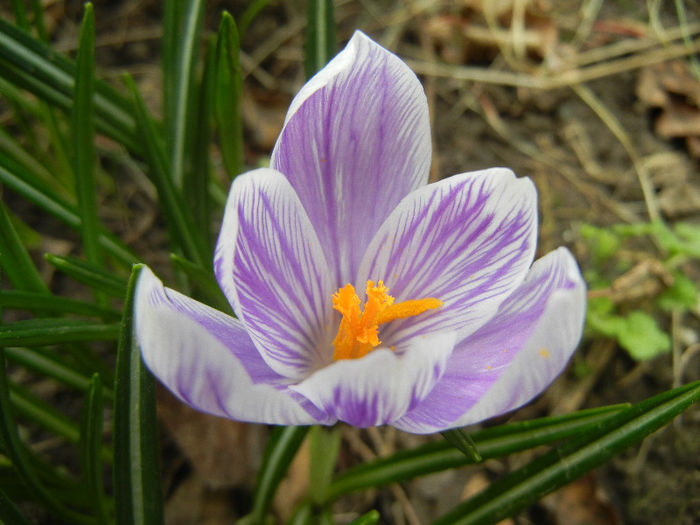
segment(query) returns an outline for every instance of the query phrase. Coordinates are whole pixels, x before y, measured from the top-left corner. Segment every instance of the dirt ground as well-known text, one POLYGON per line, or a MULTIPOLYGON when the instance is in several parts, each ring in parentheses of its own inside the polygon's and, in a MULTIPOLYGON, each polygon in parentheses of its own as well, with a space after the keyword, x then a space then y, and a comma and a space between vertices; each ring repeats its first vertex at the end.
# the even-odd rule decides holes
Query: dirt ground
MULTIPOLYGON (((434 142, 433 179, 492 166, 510 166, 518 175, 532 177, 538 189, 540 208, 540 255, 562 244, 572 249, 585 273, 600 270, 579 230, 584 223, 603 228, 622 223, 633 224, 659 217, 670 223, 700 224, 700 77, 693 72, 693 58, 699 59, 700 6, 686 1, 683 25, 673 2, 613 1, 487 0, 435 1, 405 0, 389 2, 339 1, 336 8, 339 46, 358 27, 408 61, 423 81, 431 108, 434 142), (677 37, 685 27, 689 33, 686 43, 677 37)), ((645 307, 671 336, 673 349, 650 361, 636 362, 613 340, 589 332, 568 370, 540 399, 510 417, 515 420, 628 401, 634 402, 700 377, 698 308, 668 313, 653 307, 660 288, 664 286, 663 254, 653 240, 643 239, 613 258, 630 264, 604 268, 616 286, 593 293, 611 295, 620 308, 645 307)), ((700 409, 694 407, 672 424, 607 465, 547 498, 507 524, 620 524, 689 525, 700 522, 700 409)), ((199 415, 161 391, 159 412, 162 422, 167 524, 224 524, 246 512, 267 429, 199 415)), ((246 163, 253 166, 269 155, 291 98, 303 82, 302 51, 305 6, 301 0, 280 0, 265 8, 251 26, 242 43, 245 78, 246 163)), ((340 500, 335 508, 338 523, 346 523, 359 513, 377 507, 386 523, 417 525, 428 523, 468 495, 532 457, 521 455, 505 460, 443 473, 340 500)), ((124 68, 133 73, 152 108, 159 108, 160 87, 159 59, 160 1, 96 3, 98 69, 103 77, 116 79, 124 68)), ((123 172, 117 188, 107 199, 144 212, 128 220, 124 235, 157 269, 166 269, 168 250, 152 196, 123 172)), ((426 440, 386 428, 361 431, 347 427, 340 457, 340 469, 426 440)), ((77 40, 78 2, 54 2, 49 7, 56 47, 71 53, 77 40)), ((274 504, 280 518, 287 517, 308 482, 308 452, 303 448, 274 504)), ((224 7, 237 16, 246 2, 210 1, 206 26, 213 31, 224 7)), ((700 266, 691 260, 681 270, 696 283, 700 280, 700 266)), ((216 163, 222 163, 217 149, 211 150, 216 163)))

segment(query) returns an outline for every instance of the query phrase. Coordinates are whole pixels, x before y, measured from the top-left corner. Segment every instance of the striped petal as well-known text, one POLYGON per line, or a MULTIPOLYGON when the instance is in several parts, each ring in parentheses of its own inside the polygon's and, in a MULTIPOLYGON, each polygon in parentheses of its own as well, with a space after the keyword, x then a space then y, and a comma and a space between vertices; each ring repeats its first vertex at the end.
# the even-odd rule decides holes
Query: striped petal
POLYGON ((180 399, 194 408, 207 413, 243 421, 291 425, 319 423, 319 419, 314 417, 288 393, 283 383, 284 379, 265 364, 240 322, 235 319, 163 286, 148 268, 143 268, 137 284, 134 311, 135 335, 145 363, 152 373, 180 399))
POLYGON ((356 32, 345 49, 305 85, 292 102, 282 131, 272 153, 271 166, 286 175, 298 195, 317 233, 337 281, 342 284, 352 282, 364 250, 374 234, 392 210, 406 194, 426 183, 431 159, 431 145, 427 101, 421 85, 413 72, 396 56, 374 42, 361 32, 356 32))
POLYGON ((387 348, 379 348, 360 359, 341 360, 315 373, 298 385, 290 387, 313 403, 320 411, 355 426, 366 427, 392 423, 414 407, 425 398, 442 375, 455 341, 455 333, 445 332, 431 337, 417 338, 404 346, 393 351, 387 348))
POLYGON ((475 333, 457 344, 447 365, 447 370, 428 397, 394 426, 409 432, 428 433, 471 424, 502 414, 525 404, 545 389, 564 368, 580 339, 585 315, 585 284, 571 254, 563 247, 536 261, 522 286, 503 303, 497 315, 475 333))
POLYGON ((496 168, 451 177, 420 189, 407 196, 382 226, 368 248, 359 273, 357 283, 382 279, 398 301, 434 297, 444 302, 440 309, 387 324, 380 337, 389 344, 397 345, 419 334, 427 334, 445 330, 457 332, 458 340, 471 333, 493 317, 499 306, 522 282, 533 260, 536 241, 536 191, 528 178, 517 179, 509 169, 496 168))
POLYGON ((266 363, 275 371, 293 380, 298 380, 331 361, 332 311, 331 297, 334 290, 325 257, 315 232, 293 189, 283 175, 271 169, 260 169, 237 177, 231 189, 215 254, 215 272, 223 290, 266 363))

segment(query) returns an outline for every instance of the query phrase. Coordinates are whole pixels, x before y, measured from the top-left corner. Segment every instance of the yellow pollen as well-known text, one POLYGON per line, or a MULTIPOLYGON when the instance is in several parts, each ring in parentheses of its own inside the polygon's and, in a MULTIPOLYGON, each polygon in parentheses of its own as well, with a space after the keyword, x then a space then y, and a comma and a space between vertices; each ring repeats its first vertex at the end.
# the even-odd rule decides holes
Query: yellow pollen
POLYGON ((381 343, 378 337, 379 326, 394 320, 415 316, 443 305, 441 300, 434 298, 427 298, 411 300, 395 303, 394 298, 388 294, 388 289, 380 279, 375 286, 375 281, 367 281, 366 291, 367 299, 361 311, 361 302, 352 285, 348 284, 338 290, 333 296, 333 307, 343 315, 334 343, 333 360, 361 358, 371 351, 381 343))

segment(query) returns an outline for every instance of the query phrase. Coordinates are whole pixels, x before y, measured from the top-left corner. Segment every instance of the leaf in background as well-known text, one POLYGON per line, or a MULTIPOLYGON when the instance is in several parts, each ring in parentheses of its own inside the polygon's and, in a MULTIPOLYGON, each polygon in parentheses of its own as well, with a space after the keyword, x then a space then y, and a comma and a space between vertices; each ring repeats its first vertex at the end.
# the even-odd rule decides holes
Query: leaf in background
POLYGON ((78 320, 55 318, 32 319, 3 324, 3 329, 0 333, 0 347, 13 346, 33 346, 52 345, 69 342, 109 340, 116 340, 118 333, 118 324, 104 324, 78 320))
POLYGON ((115 387, 114 426, 114 443, 115 449, 114 474, 116 525, 158 525, 164 522, 159 462, 158 431, 156 418, 155 385, 153 378, 143 364, 138 346, 134 344, 133 331, 133 305, 135 288, 142 265, 135 265, 128 286, 119 338, 117 362, 117 375, 115 387))
POLYGON ((46 254, 45 257, 48 262, 59 270, 77 281, 82 283, 94 289, 100 290, 113 297, 122 298, 126 291, 126 281, 109 272, 102 267, 74 257, 50 254, 46 254))
POLYGON ((600 423, 597 429, 556 448, 494 483, 475 497, 459 505, 432 525, 471 525, 497 522, 524 509, 545 495, 578 478, 590 470, 604 463, 617 454, 663 426, 686 409, 700 398, 700 382, 696 382, 650 398, 615 415, 600 423))
POLYGON ((9 388, 7 378, 3 347, 0 343, 0 443, 4 453, 10 460, 17 474, 32 492, 35 497, 43 504, 59 519, 65 522, 77 525, 92 524, 92 520, 85 515, 69 508, 61 501, 56 493, 48 490, 38 477, 38 473, 32 465, 32 452, 26 449, 19 436, 18 429, 10 403, 9 388))
POLYGON ((204 0, 186 0, 186 5, 179 8, 182 12, 182 17, 177 26, 172 29, 177 31, 176 35, 170 35, 170 42, 175 38, 175 60, 173 71, 171 99, 164 109, 173 112, 165 118, 166 125, 165 129, 171 169, 170 176, 176 188, 184 189, 185 170, 191 160, 190 156, 191 150, 192 132, 195 128, 194 123, 196 119, 193 109, 193 103, 197 100, 196 89, 196 71, 195 67, 205 4, 204 0))
POLYGON ((337 461, 342 436, 339 427, 325 428, 317 425, 311 428, 309 439, 310 443, 310 454, 311 458, 310 465, 309 495, 312 501, 316 503, 322 503, 326 497, 326 492, 332 480, 337 461))
POLYGON ((661 308, 665 310, 671 310, 678 309, 682 310, 693 309, 697 307, 700 294, 697 283, 678 270, 673 273, 673 281, 672 285, 662 292, 658 298, 658 303, 661 308))
POLYGON ((0 523, 5 523, 11 525, 29 525, 29 523, 20 512, 17 508, 2 490, 0 490, 0 523))
POLYGON ((8 216, 4 203, 0 202, 0 265, 9 279, 16 288, 43 294, 47 294, 48 290, 37 269, 16 232, 8 216))
POLYGON ((239 19, 238 32, 241 36, 245 33, 250 24, 263 8, 269 4, 271 0, 252 0, 241 15, 239 19))
POLYGON ((109 320, 115 320, 120 318, 120 312, 114 309, 97 305, 87 302, 59 296, 55 296, 43 293, 31 292, 27 292, 20 290, 2 290, 0 293, 0 308, 20 309, 25 310, 51 312, 57 314, 64 314, 69 313, 102 318, 109 320))
POLYGON ((80 427, 80 460, 83 478, 85 482, 95 516, 100 523, 108 523, 105 505, 102 475, 101 448, 102 444, 103 412, 102 387, 99 374, 93 374, 87 394, 80 427))
POLYGON ((325 65, 336 54, 334 10, 334 0, 308 0, 307 26, 305 38, 305 71, 308 79, 325 65))
POLYGON ((231 180, 242 171, 243 155, 243 130, 241 110, 242 79, 240 61, 240 45, 238 32, 235 22, 229 13, 224 10, 219 28, 216 44, 216 77, 215 100, 215 113, 224 165, 231 180))
POLYGON ((349 525, 373 525, 379 522, 380 517, 380 513, 376 510, 372 510, 352 521, 349 525))
POLYGON ((84 250, 88 261, 97 265, 102 264, 102 253, 98 242, 99 230, 99 220, 97 210, 96 160, 93 99, 94 95, 94 56, 95 24, 92 4, 86 2, 84 15, 80 33, 75 80, 75 92, 71 118, 71 134, 73 142, 73 169, 81 222, 81 231, 84 250))
POLYGON ((670 337, 667 333, 660 329, 655 319, 649 314, 643 311, 637 310, 628 314, 625 318, 618 335, 618 339, 621 346, 626 349, 633 358, 639 361, 651 359, 671 349, 671 341, 670 337))

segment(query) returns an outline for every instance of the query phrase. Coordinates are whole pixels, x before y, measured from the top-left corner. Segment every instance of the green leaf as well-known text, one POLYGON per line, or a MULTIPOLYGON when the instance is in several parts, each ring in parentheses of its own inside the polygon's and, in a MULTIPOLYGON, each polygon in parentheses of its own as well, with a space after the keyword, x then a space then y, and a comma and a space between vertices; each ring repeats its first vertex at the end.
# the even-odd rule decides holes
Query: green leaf
POLYGON ((114 428, 114 443, 115 447, 114 476, 116 519, 116 525, 157 525, 164 523, 159 463, 158 431, 156 418, 155 389, 154 380, 143 364, 138 346, 134 344, 133 329, 133 312, 135 287, 143 265, 135 265, 129 282, 120 333, 117 361, 117 375, 115 387, 114 428))
POLYGON ((102 477, 102 467, 101 456, 103 417, 102 387, 99 374, 94 374, 90 382, 90 386, 87 395, 80 427, 80 459, 83 477, 85 482, 95 516, 100 523, 107 523, 108 519, 105 507, 102 477))
MULTIPOLYGON (((80 228, 80 218, 76 207, 59 197, 39 179, 18 165, 8 166, 8 159, 0 154, 0 182, 38 206, 47 213, 57 218, 75 230, 80 228)), ((131 265, 137 260, 136 256, 119 240, 111 234, 103 230, 100 236, 100 244, 118 260, 124 264, 131 265)))
POLYGON ((246 519, 253 524, 263 524, 273 497, 290 464, 294 458, 310 427, 290 426, 288 427, 275 427, 268 442, 258 476, 254 496, 252 511, 246 519))
POLYGON ((326 428, 319 426, 315 426, 311 428, 309 439, 311 460, 310 469, 309 496, 314 503, 322 503, 326 497, 326 492, 331 482, 336 465, 342 437, 339 427, 326 428))
POLYGON ((587 223, 582 223, 579 230, 582 237, 587 241, 590 246, 592 256, 594 264, 598 265, 602 264, 612 258, 620 248, 621 242, 620 238, 612 230, 605 228, 599 228, 587 223))
POLYGON ((47 295, 48 290, 31 258, 25 248, 10 220, 3 202, 0 202, 0 265, 13 285, 17 288, 47 295))
POLYGON ((71 133, 73 145, 73 169, 80 213, 82 239, 87 260, 100 266, 102 262, 102 255, 98 240, 99 234, 99 220, 97 210, 96 164, 93 96, 94 98, 94 58, 95 24, 92 3, 86 3, 78 47, 74 103, 71 114, 71 133))
POLYGON ((0 347, 7 346, 28 346, 51 345, 69 342, 108 340, 116 340, 118 333, 118 324, 106 324, 67 319, 48 318, 46 319, 34 319, 18 321, 3 324, 3 329, 0 333, 0 347))
POLYGON ((700 382, 695 382, 651 398, 602 421, 596 431, 582 436, 554 449, 546 454, 494 483, 475 497, 459 505, 436 521, 433 525, 471 525, 497 522, 524 509, 545 495, 561 487, 607 461, 612 457, 660 428, 700 398, 700 382))
POLYGON ((669 351, 671 347, 671 340, 669 335, 665 332, 661 330, 653 317, 647 313, 639 310, 632 312, 626 316, 618 334, 618 338, 620 345, 628 351, 633 358, 640 361, 654 358, 662 353, 669 351))
MULTIPOLYGON (((364 489, 374 488, 396 482, 401 482, 416 477, 474 463, 472 459, 445 441, 437 441, 351 468, 338 475, 329 488, 326 501, 332 501, 349 492, 364 489)), ((602 421, 625 408, 622 404, 594 409, 584 410, 567 415, 535 419, 523 422, 506 424, 474 432, 472 437, 483 459, 495 458, 573 437, 593 428, 602 421)))
MULTIPOLYGON (((43 100, 56 105, 67 111, 71 110, 73 103, 72 98, 74 91, 75 63, 65 56, 58 53, 48 44, 32 37, 6 20, 0 18, 0 69, 3 73, 3 77, 18 86, 28 90, 43 100)), ((143 150, 137 136, 135 121, 131 114, 129 100, 105 82, 97 81, 95 85, 95 123, 98 130, 125 146, 131 151, 138 154, 143 150)))
POLYGON ((0 523, 4 523, 10 525, 29 525, 29 523, 20 512, 4 492, 0 489, 0 523))
POLYGON ((18 426, 14 419, 14 413, 10 403, 9 388, 7 380, 4 351, 0 343, 0 443, 4 453, 11 461, 19 477, 27 486, 31 490, 33 495, 54 514, 56 518, 75 525, 92 524, 92 519, 67 507, 58 498, 56 494, 48 490, 40 480, 32 465, 31 452, 25 448, 18 434, 18 426))
POLYGON ((221 148, 225 168, 231 180, 242 171, 243 155, 243 129, 241 113, 242 75, 241 73, 239 37, 235 22, 229 13, 224 10, 219 28, 216 44, 216 80, 215 103, 215 116, 219 132, 221 148))
POLYGON ((308 0, 308 6, 305 48, 305 71, 308 79, 326 65, 329 60, 334 56, 336 51, 335 36, 334 4, 333 0, 308 0))
POLYGON ((221 290, 211 270, 208 270, 176 254, 171 254, 170 259, 172 263, 186 274, 191 283, 195 285, 206 297, 207 303, 230 315, 234 315, 228 301, 221 290))
POLYGON ((0 308, 21 309, 35 311, 51 312, 57 314, 77 314, 87 316, 97 317, 109 320, 118 320, 122 315, 115 309, 101 306, 79 300, 45 294, 34 292, 27 292, 20 290, 0 290, 0 308))
POLYGON ((479 453, 475 444, 471 436, 462 428, 457 428, 441 432, 444 438, 453 446, 459 450, 464 454, 472 461, 476 463, 481 462, 483 459, 479 453))
POLYGON ((349 525, 373 525, 379 522, 380 517, 380 513, 376 510, 372 510, 352 521, 349 525))
POLYGON ((245 10, 239 18, 238 33, 242 36, 246 31, 250 24, 263 8, 267 6, 272 0, 252 0, 247 6, 245 10))
POLYGON ((45 257, 47 261, 59 270, 77 281, 82 283, 94 289, 100 290, 113 297, 122 298, 126 290, 126 281, 107 271, 105 268, 77 258, 68 256, 62 256, 51 254, 46 254, 45 257))
MULTIPOLYGON (((16 363, 26 367, 44 376, 52 378, 65 385, 83 392, 87 392, 90 382, 90 376, 81 371, 76 365, 69 360, 63 359, 62 361, 55 357, 53 353, 33 348, 18 348, 8 347, 5 349, 6 357, 16 363)), ((114 394, 111 388, 104 384, 103 389, 103 397, 110 401, 114 399, 114 394)))
POLYGON ((193 102, 197 97, 193 92, 196 86, 195 67, 205 4, 204 0, 187 0, 184 7, 179 8, 184 10, 183 16, 178 26, 173 85, 173 96, 172 105, 166 106, 165 110, 171 110, 172 114, 166 117, 166 131, 170 156, 171 178, 177 188, 184 188, 184 171, 189 159, 188 148, 191 137, 190 133, 194 128, 194 121, 193 102))
POLYGON ((673 283, 658 296, 658 303, 661 308, 668 311, 676 309, 683 310, 693 309, 697 307, 700 293, 696 282, 679 271, 673 272, 673 283))
POLYGON ((209 261, 208 249, 194 225, 194 220, 189 209, 184 202, 184 196, 178 192, 170 175, 170 168, 169 161, 157 131, 151 119, 146 110, 145 105, 132 79, 127 76, 125 80, 133 96, 135 110, 137 121, 146 152, 146 156, 150 167, 151 178, 157 189, 162 210, 165 214, 171 241, 181 247, 186 256, 198 264, 203 265, 209 261))

